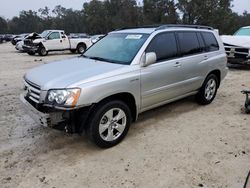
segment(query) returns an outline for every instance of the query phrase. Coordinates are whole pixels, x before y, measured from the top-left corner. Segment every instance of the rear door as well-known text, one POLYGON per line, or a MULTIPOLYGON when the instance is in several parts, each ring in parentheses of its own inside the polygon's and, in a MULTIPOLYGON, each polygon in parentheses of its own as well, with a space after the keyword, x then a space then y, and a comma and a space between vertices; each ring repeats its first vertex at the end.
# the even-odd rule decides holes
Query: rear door
POLYGON ((203 41, 201 36, 199 32, 193 31, 178 31, 177 33, 176 31, 179 47, 180 58, 179 61, 182 67, 182 71, 184 79, 183 86, 183 93, 188 93, 196 90, 200 88, 203 81, 204 75, 204 68, 205 70, 207 65, 206 62, 207 58, 204 50, 204 41, 203 41))
POLYGON ((142 111, 147 110, 147 109, 158 105, 168 100, 176 97, 182 94, 181 91, 181 87, 183 79, 182 71, 177 58, 178 54, 178 50, 177 46, 176 39, 174 32, 165 32, 167 33, 162 33, 155 36, 147 48, 145 52, 155 52, 157 56, 157 63, 141 68, 141 101, 142 111))

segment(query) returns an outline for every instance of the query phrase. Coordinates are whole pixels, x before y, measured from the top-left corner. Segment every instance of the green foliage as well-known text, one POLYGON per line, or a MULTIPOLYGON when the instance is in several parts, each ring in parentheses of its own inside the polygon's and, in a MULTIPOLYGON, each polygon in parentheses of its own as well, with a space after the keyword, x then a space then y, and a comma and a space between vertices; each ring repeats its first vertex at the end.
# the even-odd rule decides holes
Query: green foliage
POLYGON ((91 34, 97 34, 106 33, 115 29, 126 27, 144 25, 176 23, 191 24, 197 24, 208 25, 213 27, 219 29, 221 34, 232 34, 240 27, 250 25, 250 14, 245 11, 243 15, 239 15, 232 11, 232 0, 149 0, 93 0, 83 4, 82 10, 77 10, 67 9, 58 4, 52 11, 47 7, 41 8, 36 12, 31 10, 27 11, 21 11, 19 16, 15 17, 10 20, 6 20, 0 16, 0 33, 15 33, 40 32, 46 29, 62 29, 69 33, 85 32, 91 34))
POLYGON ((144 6, 143 7, 143 11, 144 23, 147 24, 164 24, 162 23, 169 24, 173 24, 178 23, 179 16, 178 15, 176 9, 177 11, 177 7, 174 0, 144 0, 143 2, 144 6))
POLYGON ((0 17, 0 33, 6 33, 8 30, 8 26, 7 22, 4 18, 0 17))

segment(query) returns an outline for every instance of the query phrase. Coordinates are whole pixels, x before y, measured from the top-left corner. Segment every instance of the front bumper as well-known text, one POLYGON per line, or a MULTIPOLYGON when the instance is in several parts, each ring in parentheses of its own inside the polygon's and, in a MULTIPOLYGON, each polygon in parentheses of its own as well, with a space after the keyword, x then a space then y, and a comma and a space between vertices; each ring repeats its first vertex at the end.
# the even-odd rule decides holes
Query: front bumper
POLYGON ((228 61, 229 63, 238 64, 245 64, 249 63, 250 59, 250 49, 242 47, 232 46, 225 46, 225 50, 228 57, 228 61))
POLYGON ((25 99, 24 94, 21 94, 20 97, 20 99, 22 103, 22 105, 31 118, 37 123, 46 127, 51 127, 51 122, 50 115, 46 113, 43 113, 39 111, 34 107, 25 99))
POLYGON ((23 45, 22 47, 24 51, 28 52, 32 52, 36 53, 38 50, 38 46, 31 46, 23 45))

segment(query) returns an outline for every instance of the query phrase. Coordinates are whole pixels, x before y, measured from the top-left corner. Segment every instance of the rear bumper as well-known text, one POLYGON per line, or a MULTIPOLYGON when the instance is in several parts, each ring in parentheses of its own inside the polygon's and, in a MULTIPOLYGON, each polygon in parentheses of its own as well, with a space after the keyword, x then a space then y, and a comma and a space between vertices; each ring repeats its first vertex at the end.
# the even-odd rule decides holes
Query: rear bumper
POLYGON ((43 113, 39 111, 30 104, 25 98, 23 94, 20 95, 20 99, 22 103, 22 105, 23 107, 32 119, 37 123, 41 125, 46 127, 51 126, 51 124, 50 115, 45 113, 43 113))

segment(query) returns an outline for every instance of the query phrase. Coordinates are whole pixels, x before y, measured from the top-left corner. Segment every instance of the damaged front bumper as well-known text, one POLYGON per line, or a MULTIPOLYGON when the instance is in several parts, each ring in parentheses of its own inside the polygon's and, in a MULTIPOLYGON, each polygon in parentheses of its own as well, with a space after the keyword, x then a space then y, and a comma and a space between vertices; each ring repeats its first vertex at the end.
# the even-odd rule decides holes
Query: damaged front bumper
POLYGON ((234 46, 225 45, 225 50, 228 58, 228 62, 234 64, 246 64, 250 63, 250 49, 242 47, 234 46))
POLYGON ((29 52, 31 52, 36 53, 38 50, 38 46, 31 46, 23 45, 22 47, 24 51, 29 52))
POLYGON ((37 123, 46 127, 50 127, 52 126, 51 121, 50 115, 46 113, 44 113, 39 111, 34 107, 25 99, 24 94, 21 94, 20 97, 20 99, 22 103, 22 105, 25 109, 25 110, 33 120, 37 123))
POLYGON ((56 110, 52 108, 42 105, 42 109, 46 108, 46 110, 41 110, 39 111, 40 108, 36 108, 29 99, 26 99, 25 94, 26 93, 24 93, 20 95, 20 99, 23 107, 28 114, 34 121, 40 125, 60 130, 63 130, 69 133, 82 133, 86 124, 88 118, 92 109, 93 109, 94 105, 87 106, 80 109, 68 110, 56 110))

